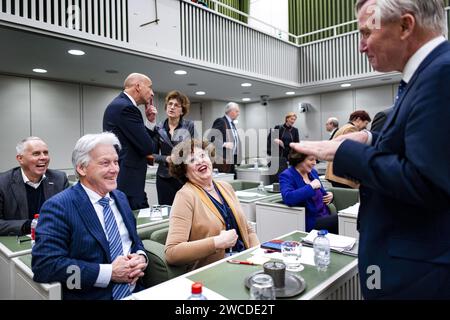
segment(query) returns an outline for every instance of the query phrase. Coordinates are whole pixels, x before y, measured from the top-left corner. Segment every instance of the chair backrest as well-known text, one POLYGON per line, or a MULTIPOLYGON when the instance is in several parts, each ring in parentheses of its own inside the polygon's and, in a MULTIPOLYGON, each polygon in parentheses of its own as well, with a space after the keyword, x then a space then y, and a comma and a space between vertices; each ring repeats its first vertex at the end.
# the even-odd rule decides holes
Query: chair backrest
MULTIPOLYGON (((147 226, 149 227, 138 228, 137 230, 138 234, 141 239, 141 240, 152 239, 151 236, 152 238, 153 233, 157 231, 163 229, 167 229, 168 231, 169 222, 168 220, 161 223, 155 225, 147 226)), ((165 239, 163 242, 160 243, 164 244, 165 243, 165 239)))
POLYGON ((332 192, 334 196, 332 203, 335 207, 337 212, 344 209, 349 207, 359 202, 359 190, 357 189, 352 189, 333 187, 331 187, 326 190, 332 192))
POLYGON ((167 227, 160 229, 153 232, 150 237, 150 240, 152 240, 164 245, 166 241, 169 229, 170 228, 167 227))
POLYGON ((150 287, 171 279, 187 272, 188 271, 188 266, 172 266, 167 263, 165 259, 165 248, 164 244, 151 240, 143 240, 143 243, 149 262, 143 278, 143 282, 145 287, 150 287))

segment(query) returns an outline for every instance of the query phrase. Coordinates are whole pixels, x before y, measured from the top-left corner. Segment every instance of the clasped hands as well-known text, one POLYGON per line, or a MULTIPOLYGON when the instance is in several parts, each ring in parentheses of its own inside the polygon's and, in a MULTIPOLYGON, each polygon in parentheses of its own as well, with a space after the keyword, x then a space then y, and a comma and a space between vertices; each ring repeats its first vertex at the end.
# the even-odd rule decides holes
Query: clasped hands
POLYGON ((137 282, 138 279, 144 275, 144 271, 148 265, 144 256, 134 253, 126 256, 119 256, 113 261, 112 266, 112 272, 111 281, 119 283, 129 283, 133 285, 137 282))

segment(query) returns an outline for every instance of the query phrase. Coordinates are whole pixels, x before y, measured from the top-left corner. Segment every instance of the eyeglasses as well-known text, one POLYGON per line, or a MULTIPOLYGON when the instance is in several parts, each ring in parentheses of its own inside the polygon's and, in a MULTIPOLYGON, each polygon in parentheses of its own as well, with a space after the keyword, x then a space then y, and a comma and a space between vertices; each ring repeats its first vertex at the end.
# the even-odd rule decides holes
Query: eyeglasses
POLYGON ((174 103, 169 102, 167 105, 168 108, 172 107, 175 108, 181 108, 182 106, 180 104, 174 103))

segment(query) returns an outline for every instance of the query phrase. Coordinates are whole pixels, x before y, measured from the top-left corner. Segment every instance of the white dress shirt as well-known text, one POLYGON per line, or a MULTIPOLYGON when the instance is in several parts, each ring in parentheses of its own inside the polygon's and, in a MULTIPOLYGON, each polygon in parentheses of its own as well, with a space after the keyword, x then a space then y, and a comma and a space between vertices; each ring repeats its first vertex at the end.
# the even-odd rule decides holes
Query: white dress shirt
MULTIPOLYGON (((128 230, 118 209, 113 198, 112 198, 109 193, 104 197, 108 197, 110 200, 109 204, 114 215, 117 225, 121 239, 123 252, 125 256, 130 252, 132 244, 129 234, 128 230)), ((93 206, 107 238, 108 236, 106 231, 103 210, 103 206, 98 203, 98 202, 102 197, 92 190, 80 183, 83 188, 86 192, 93 206)), ((112 264, 100 264, 100 271, 94 286, 104 288, 108 286, 111 280, 112 272, 112 264)), ((131 292, 134 290, 134 286, 129 288, 131 292)))

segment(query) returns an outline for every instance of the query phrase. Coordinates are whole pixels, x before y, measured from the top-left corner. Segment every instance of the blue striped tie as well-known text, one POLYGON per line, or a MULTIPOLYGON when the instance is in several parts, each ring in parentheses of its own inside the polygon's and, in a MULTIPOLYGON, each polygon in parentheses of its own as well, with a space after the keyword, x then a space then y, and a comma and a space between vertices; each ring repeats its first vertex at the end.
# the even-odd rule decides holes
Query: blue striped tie
MULTIPOLYGON (((116 221, 113 213, 109 203, 110 198, 104 197, 97 202, 103 207, 104 218, 106 231, 108 236, 109 244, 110 249, 111 261, 113 261, 119 256, 123 255, 122 243, 116 221)), ((126 297, 131 294, 129 288, 129 284, 125 283, 114 283, 112 290, 113 300, 119 300, 126 297)))

